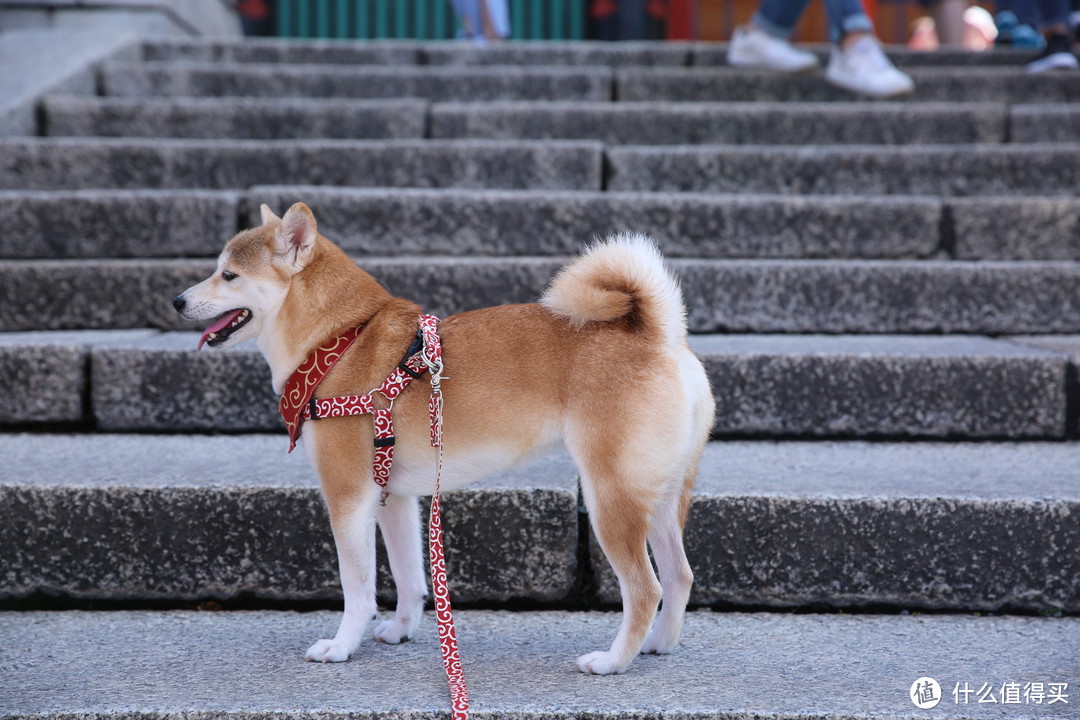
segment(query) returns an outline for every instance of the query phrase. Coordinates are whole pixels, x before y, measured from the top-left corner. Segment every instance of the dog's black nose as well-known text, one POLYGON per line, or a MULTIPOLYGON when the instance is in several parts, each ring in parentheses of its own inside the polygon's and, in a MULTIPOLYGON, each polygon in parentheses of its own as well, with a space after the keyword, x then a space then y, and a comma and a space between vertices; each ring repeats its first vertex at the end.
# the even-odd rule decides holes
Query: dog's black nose
POLYGON ((186 305, 186 301, 183 295, 179 295, 173 299, 172 303, 177 312, 182 312, 186 305))

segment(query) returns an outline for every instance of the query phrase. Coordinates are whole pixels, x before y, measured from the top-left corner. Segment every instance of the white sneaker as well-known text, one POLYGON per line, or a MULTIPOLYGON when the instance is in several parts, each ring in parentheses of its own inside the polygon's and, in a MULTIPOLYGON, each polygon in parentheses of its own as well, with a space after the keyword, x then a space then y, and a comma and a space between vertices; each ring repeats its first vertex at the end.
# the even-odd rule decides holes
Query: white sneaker
POLYGON ((734 33, 729 46, 727 57, 728 64, 738 67, 767 69, 790 73, 804 72, 816 68, 819 64, 817 57, 812 53, 796 49, 787 41, 773 36, 755 27, 738 27, 734 33))
POLYGON ((1061 69, 1080 69, 1080 63, 1072 51, 1072 38, 1065 34, 1054 34, 1047 37, 1047 44, 1042 54, 1027 65, 1028 72, 1037 73, 1061 69))
POLYGON ((869 35, 857 40, 844 50, 834 47, 831 52, 830 59, 825 75, 827 81, 837 86, 853 92, 876 98, 886 98, 911 93, 914 89, 914 83, 911 77, 898 70, 885 55, 877 41, 869 35))

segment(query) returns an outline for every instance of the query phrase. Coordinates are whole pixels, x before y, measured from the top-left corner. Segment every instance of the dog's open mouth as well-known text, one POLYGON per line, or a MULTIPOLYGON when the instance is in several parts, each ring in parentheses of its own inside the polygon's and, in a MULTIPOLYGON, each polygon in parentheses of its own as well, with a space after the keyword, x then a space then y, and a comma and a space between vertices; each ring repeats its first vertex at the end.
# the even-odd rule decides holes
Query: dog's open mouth
POLYGON ((197 349, 201 349, 204 344, 214 347, 224 343, 230 336, 249 322, 252 317, 251 311, 245 308, 240 308, 228 311, 216 319, 202 334, 197 349))

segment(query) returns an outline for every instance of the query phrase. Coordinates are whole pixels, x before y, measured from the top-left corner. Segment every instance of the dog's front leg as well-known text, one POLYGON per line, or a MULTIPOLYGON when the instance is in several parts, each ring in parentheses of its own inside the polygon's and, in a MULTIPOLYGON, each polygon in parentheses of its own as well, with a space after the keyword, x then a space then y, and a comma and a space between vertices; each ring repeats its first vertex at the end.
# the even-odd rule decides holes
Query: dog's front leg
POLYGON ((379 624, 376 628, 374 634, 376 640, 390 644, 397 644, 412 637, 421 619, 427 590, 421 543, 421 528, 417 498, 392 494, 387 497, 386 504, 378 509, 378 521, 386 547, 391 571, 395 581, 397 596, 397 605, 394 619, 379 624))
POLYGON ((358 649, 363 634, 375 613, 375 508, 378 498, 377 487, 375 492, 360 493, 360 497, 350 498, 352 502, 338 502, 328 493, 327 498, 338 557, 340 576, 344 597, 344 615, 334 639, 320 639, 306 651, 306 659, 318 662, 343 662, 358 649))

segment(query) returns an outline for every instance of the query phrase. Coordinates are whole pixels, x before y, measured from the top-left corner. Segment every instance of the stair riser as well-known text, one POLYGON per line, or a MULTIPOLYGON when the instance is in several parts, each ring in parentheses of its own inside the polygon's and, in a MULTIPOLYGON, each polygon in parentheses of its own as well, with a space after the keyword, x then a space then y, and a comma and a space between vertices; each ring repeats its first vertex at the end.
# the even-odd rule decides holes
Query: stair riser
MULTIPOLYGON (((1071 263, 999 264, 936 262, 844 262, 672 260, 671 265, 681 282, 691 332, 866 333, 922 333, 1027 334, 1080 332, 1080 268, 1071 263)), ((195 329, 193 324, 182 320, 171 307, 172 298, 214 272, 212 261, 0 262, 0 331, 145 328, 195 329)), ((565 263, 565 258, 467 259, 433 259, 426 261, 411 259, 362 259, 360 264, 396 294, 410 298, 438 316, 507 303, 532 302, 542 294, 550 278, 565 263)))
POLYGON ((570 190, 601 190, 601 146, 593 143, 456 143, 371 141, 367 142, 258 142, 161 140, 157 141, 12 141, 0 142, 0 189, 79 189, 89 187, 105 189, 214 189, 245 188, 270 182, 365 187, 437 187, 570 190))
MULTIPOLYGON (((633 68, 616 71, 616 93, 620 101, 718 102, 769 101, 827 102, 850 101, 854 94, 825 82, 823 74, 805 76, 766 72, 748 72, 729 69, 651 69, 633 68)), ((1019 64, 1012 68, 989 69, 970 69, 939 67, 908 70, 914 80, 917 90, 907 99, 921 102, 970 102, 993 101, 1013 103, 1074 102, 1080 99, 1080 86, 1064 74, 1031 75, 1019 64)))
MULTIPOLYGON (((314 488, 42 488, 0 487, 0 499, 10 518, 1 528, 0 601, 40 593, 74 599, 126 601, 265 600, 301 602, 319 600, 340 601, 341 591, 332 534, 321 494, 314 488)), ((456 602, 503 602, 521 600, 552 604, 574 601, 578 547, 577 492, 534 489, 527 491, 471 491, 448 495, 443 504, 444 530, 452 541, 446 546, 452 592, 456 602)), ((392 599, 395 593, 381 540, 379 546, 379 596, 392 599)), ((281 456, 288 446, 282 438, 281 456)), ((223 467, 233 461, 223 456, 223 467)))
POLYGON ((510 68, 446 70, 432 69, 313 66, 178 64, 169 65, 119 64, 108 66, 102 71, 101 82, 105 95, 121 97, 163 97, 176 96, 199 97, 243 96, 248 97, 424 98, 436 101, 466 100, 476 102, 507 100, 553 101, 557 100, 602 102, 612 100, 613 78, 610 70, 599 68, 510 68))
MULTIPOLYGON (((1013 346, 1003 342, 1001 354, 957 352, 943 356, 876 356, 858 352, 832 354, 755 351, 709 352, 702 354, 717 401, 715 432, 722 436, 837 437, 886 436, 890 437, 1061 438, 1066 434, 1068 361, 1065 355, 1039 352, 1015 354, 1013 346)), ((23 392, 4 407, 0 422, 11 424, 55 422, 82 423, 105 431, 212 432, 266 432, 282 430, 267 366, 258 352, 195 353, 195 334, 175 338, 190 341, 189 350, 100 347, 90 350, 66 348, 51 355, 35 345, 0 346, 0 367, 9 367, 14 378, 26 377, 23 392)))
POLYGON ((202 139, 225 138, 258 140, 326 138, 352 140, 381 139, 399 140, 425 138, 427 118, 427 103, 417 100, 374 102, 332 102, 318 101, 298 102, 235 100, 226 103, 194 101, 183 99, 172 102, 122 101, 59 97, 47 99, 43 106, 44 134, 48 136, 143 137, 197 138, 202 139))
POLYGON ((613 147, 605 152, 608 191, 760 193, 807 194, 967 196, 1072 196, 1080 182, 1080 146, 1069 144, 1056 146, 1002 146, 998 148, 868 148, 735 149, 720 147, 671 148, 613 147))
MULTIPOLYGON (((695 605, 791 607, 881 605, 929 610, 1079 610, 1075 589, 1080 535, 1079 503, 936 499, 881 500, 719 496, 699 493, 691 508, 684 544, 696 578, 690 602, 695 605)), ((267 600, 293 602, 341 600, 334 548, 321 496, 314 488, 33 488, 0 487, 0 495, 12 521, 1 527, 0 601, 39 592, 71 599, 124 601, 267 600)), ((576 492, 532 490, 472 491, 448 494, 444 506, 450 586, 456 602, 499 603, 526 600, 542 604, 579 606, 591 602, 586 567, 592 570, 600 603, 619 603, 618 583, 594 540, 587 557, 579 546, 576 492)), ((395 595, 380 542, 378 593, 388 601, 395 595)))
MULTIPOLYGON (((834 499, 754 498, 699 495, 690 509, 685 540, 688 558, 696 576, 691 603, 708 605, 761 606, 781 608, 813 606, 894 606, 925 610, 1080 609, 1075 584, 1080 565, 1075 549, 1080 548, 1080 502, 999 502, 947 499, 834 499)), ((592 565, 603 603, 619 602, 619 582, 592 538, 592 565)))
POLYGON ((318 219, 320 230, 349 252, 358 255, 568 255, 579 251, 588 240, 629 229, 651 235, 669 258, 786 258, 901 259, 952 256, 968 260, 1080 260, 1080 202, 1070 198, 978 198, 938 200, 912 197, 767 197, 665 193, 613 193, 521 191, 465 191, 257 186, 247 193, 225 191, 0 191, 0 222, 7 230, 0 238, 0 258, 215 257, 236 229, 261 224, 258 208, 263 202, 280 212, 298 200, 310 204, 318 219))

